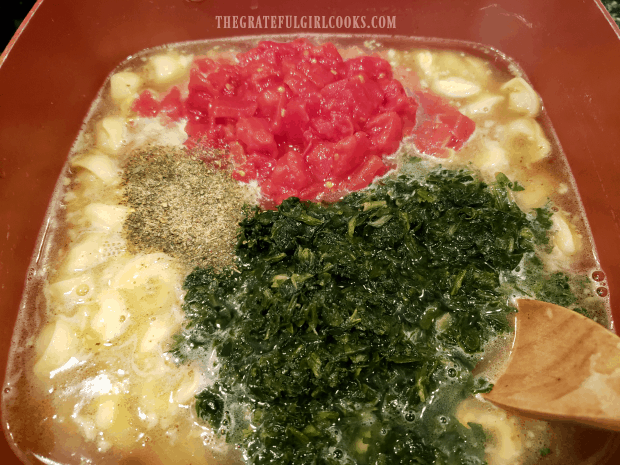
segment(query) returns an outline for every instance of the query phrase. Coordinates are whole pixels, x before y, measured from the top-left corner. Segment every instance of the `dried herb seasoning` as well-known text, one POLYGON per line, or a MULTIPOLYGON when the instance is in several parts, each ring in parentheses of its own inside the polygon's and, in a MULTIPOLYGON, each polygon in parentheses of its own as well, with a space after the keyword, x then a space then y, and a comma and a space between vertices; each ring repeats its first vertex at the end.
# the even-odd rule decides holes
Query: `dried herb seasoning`
POLYGON ((124 224, 124 233, 132 252, 144 252, 163 251, 181 260, 190 267, 199 265, 219 270, 232 263, 239 221, 243 218, 243 207, 249 199, 247 188, 231 178, 228 171, 203 163, 202 158, 214 158, 212 153, 168 147, 151 147, 133 153, 125 164, 122 177, 126 204, 133 209, 124 224))

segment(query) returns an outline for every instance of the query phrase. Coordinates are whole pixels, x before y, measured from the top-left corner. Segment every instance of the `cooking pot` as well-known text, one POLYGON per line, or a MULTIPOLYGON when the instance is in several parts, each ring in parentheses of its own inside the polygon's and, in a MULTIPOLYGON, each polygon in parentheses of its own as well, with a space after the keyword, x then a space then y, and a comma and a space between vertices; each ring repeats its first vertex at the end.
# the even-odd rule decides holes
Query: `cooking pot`
MULTIPOLYGON (((620 119, 620 31, 598 0, 391 0, 379 2, 316 0, 306 3, 283 0, 241 0, 217 3, 210 0, 99 0, 78 3, 72 0, 39 0, 0 58, 0 317, 0 366, 6 366, 11 337, 37 236, 58 176, 92 101, 106 77, 122 60, 143 49, 173 42, 249 35, 326 33, 400 35, 475 42, 493 48, 516 61, 539 92, 575 178, 594 237, 604 275, 599 285, 609 294, 614 321, 620 321, 620 182, 620 140, 618 126, 620 119), (262 17, 261 28, 249 28, 248 17, 262 17), (363 16, 365 28, 359 27, 363 16)), ((4 437, 0 443, 0 456, 5 464, 20 463, 4 437)), ((604 463, 620 463, 620 451, 604 463)))

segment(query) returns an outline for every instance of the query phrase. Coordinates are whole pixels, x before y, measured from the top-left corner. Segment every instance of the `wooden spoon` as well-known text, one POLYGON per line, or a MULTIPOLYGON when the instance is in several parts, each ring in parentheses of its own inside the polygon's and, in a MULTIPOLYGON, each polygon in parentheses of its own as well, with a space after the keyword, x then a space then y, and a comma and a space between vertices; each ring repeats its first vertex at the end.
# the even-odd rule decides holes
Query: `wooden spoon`
POLYGON ((620 431, 620 338, 597 323, 575 312, 560 306, 534 300, 520 299, 518 305, 515 342, 506 370, 496 382, 492 391, 484 396, 493 403, 526 416, 543 419, 572 421, 606 429, 620 431))

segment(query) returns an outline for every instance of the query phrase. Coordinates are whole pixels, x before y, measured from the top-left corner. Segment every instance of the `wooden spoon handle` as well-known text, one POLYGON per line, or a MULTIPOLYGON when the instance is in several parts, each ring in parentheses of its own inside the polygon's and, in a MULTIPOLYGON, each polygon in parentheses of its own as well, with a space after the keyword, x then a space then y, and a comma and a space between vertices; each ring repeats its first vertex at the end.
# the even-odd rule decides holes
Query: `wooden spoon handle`
POLYGON ((516 336, 512 354, 505 371, 497 381, 492 391, 484 396, 490 401, 509 410, 515 410, 527 416, 553 420, 568 420, 613 430, 620 431, 620 338, 595 322, 573 311, 548 303, 524 299, 518 301, 519 310, 516 321, 516 336))

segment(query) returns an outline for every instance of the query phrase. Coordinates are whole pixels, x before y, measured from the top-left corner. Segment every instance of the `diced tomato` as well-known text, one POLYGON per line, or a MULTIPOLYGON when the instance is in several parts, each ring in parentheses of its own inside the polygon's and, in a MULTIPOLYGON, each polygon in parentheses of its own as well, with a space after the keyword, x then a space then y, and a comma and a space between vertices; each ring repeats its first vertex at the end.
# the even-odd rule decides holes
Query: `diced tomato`
POLYGON ((133 103, 131 109, 139 115, 143 117, 156 117, 160 110, 160 104, 153 96, 150 91, 146 90, 145 89, 133 103))
POLYGON ((240 164, 244 163, 247 159, 246 153, 241 143, 237 142, 231 142, 228 149, 230 160, 235 164, 240 164))
POLYGON ((357 75, 355 77, 334 82, 321 90, 322 102, 322 114, 334 113, 345 114, 351 115, 353 121, 357 129, 362 125, 376 112, 383 101, 383 94, 377 84, 368 80, 367 76, 357 75))
POLYGON ((232 172, 232 177, 236 180, 241 182, 248 183, 253 180, 256 179, 257 175, 256 168, 250 163, 246 163, 241 165, 234 168, 232 172))
POLYGON ((344 77, 346 71, 345 70, 344 61, 338 50, 338 49, 330 42, 309 48, 309 58, 315 60, 322 65, 328 68, 330 72, 335 71, 334 75, 338 78, 344 77))
POLYGON ((216 70, 218 65, 215 61, 209 58, 205 57, 195 57, 193 63, 197 66, 199 71, 204 74, 207 74, 216 70))
POLYGON ((278 160, 270 177, 263 182, 261 186, 264 194, 271 199, 277 204, 289 196, 298 196, 300 190, 309 185, 313 181, 308 172, 307 167, 302 155, 294 151, 290 151, 278 160))
MULTIPOLYGON (((385 100, 383 107, 385 111, 394 111, 400 114, 405 113, 409 104, 409 100, 401 83, 394 79, 381 79, 378 83, 384 94, 385 100)), ((418 107, 416 103, 414 107, 418 107)))
POLYGON ((342 183, 342 187, 350 191, 358 190, 368 186, 376 176, 384 175, 387 171, 387 167, 379 156, 373 155, 369 155, 366 159, 349 177, 349 178, 342 183))
POLYGON ((259 94, 256 101, 257 103, 257 115, 269 119, 273 118, 276 114, 277 109, 280 105, 281 101, 286 99, 284 92, 279 92, 276 88, 271 88, 263 91, 259 94))
POLYGON ((391 65, 385 60, 379 57, 369 56, 359 56, 346 61, 347 69, 347 76, 352 77, 358 74, 363 73, 367 75, 374 80, 392 77, 392 72, 391 65))
POLYGON ((188 135, 190 139, 194 139, 199 138, 203 136, 207 133, 211 126, 209 123, 190 119, 187 123, 185 127, 185 131, 188 135))
POLYGON ((474 121, 459 112, 453 112, 455 113, 444 115, 440 118, 442 122, 452 128, 451 132, 452 136, 448 142, 447 147, 457 150, 461 148, 473 133, 475 129, 475 125, 474 121))
POLYGON ((289 151, 277 161, 270 178, 272 182, 278 185, 289 188, 293 188, 300 190, 309 185, 312 181, 308 171, 308 166, 301 154, 295 151, 289 151))
POLYGON ((229 160, 233 167, 232 176, 235 180, 248 183, 256 178, 256 167, 250 162, 249 162, 244 149, 239 142, 234 142, 229 145, 229 160))
POLYGON ((355 126, 352 119, 349 115, 336 112, 332 112, 329 118, 321 117, 314 118, 311 125, 320 139, 336 142, 344 137, 352 136, 355 131, 355 126))
POLYGON ((330 116, 331 123, 334 129, 334 131, 338 140, 351 135, 355 132, 355 126, 352 117, 348 115, 335 112, 333 112, 330 116))
POLYGON ((310 51, 314 49, 316 47, 307 39, 302 37, 302 38, 295 39, 295 40, 290 43, 298 54, 302 54, 306 51, 310 51))
POLYGON ((288 102, 283 113, 281 122, 283 131, 287 137, 287 142, 294 144, 297 144, 303 142, 303 132, 308 128, 310 120, 302 100, 298 98, 294 98, 288 102))
POLYGON ((335 153, 334 148, 334 144, 330 142, 321 142, 313 146, 306 155, 306 158, 310 171, 315 179, 322 181, 328 180, 332 175, 332 169, 335 162, 334 155, 335 153))
POLYGON ((322 139, 332 141, 336 140, 336 132, 331 122, 331 120, 325 117, 317 117, 311 120, 311 124, 313 131, 313 139, 321 140, 322 139))
POLYGON ((337 79, 337 73, 331 73, 330 69, 318 63, 314 63, 309 61, 302 61, 297 67, 307 78, 310 81, 319 88, 323 88, 324 86, 333 82, 337 79))
POLYGON ((397 66, 393 71, 392 77, 402 84, 405 89, 411 92, 419 91, 421 87, 419 77, 414 70, 401 66, 397 66))
POLYGON ((325 190, 325 182, 318 181, 303 189, 299 193, 298 197, 302 200, 307 200, 314 201, 318 200, 325 190))
POLYGON ((230 134, 229 127, 224 124, 213 124, 204 136, 202 141, 203 145, 212 144, 213 147, 218 148, 223 148, 227 146, 230 141, 229 138, 230 134))
POLYGON ((246 182, 256 179, 261 182, 268 178, 276 164, 276 160, 270 156, 257 153, 253 153, 246 155, 242 145, 238 142, 232 142, 229 147, 230 160, 234 167, 235 179, 246 182))
POLYGON ((414 143, 420 152, 440 157, 446 157, 449 153, 445 148, 451 148, 457 150, 467 141, 475 129, 475 123, 441 98, 430 93, 417 93, 421 108, 421 115, 412 133, 414 143))
POLYGON ((261 200, 261 206, 266 209, 275 209, 284 200, 289 197, 299 197, 299 190, 294 188, 281 186, 274 183, 269 179, 266 179, 261 186, 261 192, 264 196, 261 200))
POLYGON ((448 153, 445 149, 452 136, 452 134, 449 127, 440 123, 435 119, 427 119, 419 122, 414 130, 413 141, 417 149, 426 154, 441 157, 447 157, 448 153))
POLYGON ((226 65, 216 72, 212 72, 207 76, 207 80, 211 86, 215 95, 234 96, 236 93, 236 89, 238 85, 238 77, 234 67, 229 65, 226 65))
POLYGON ((253 116, 258 108, 256 101, 248 100, 241 97, 225 96, 221 96, 215 98, 210 101, 209 116, 211 119, 220 118, 229 118, 238 119, 245 116, 253 116))
POLYGON ((255 168, 256 174, 256 178, 260 183, 269 177, 273 171, 276 164, 276 160, 269 156, 262 155, 262 154, 255 153, 248 156, 247 161, 252 164, 255 168))
POLYGON ((241 74, 250 89, 254 92, 261 92, 266 89, 277 86, 283 82, 283 73, 278 67, 272 64, 261 61, 250 62, 247 67, 241 68, 241 74))
POLYGON ((364 129, 366 130, 368 134, 373 147, 379 154, 389 154, 395 152, 399 147, 402 136, 402 121, 396 112, 390 111, 378 115, 369 120, 364 129))
POLYGON ((343 192, 363 188, 388 169, 381 157, 397 150, 404 133, 424 153, 442 157, 451 149, 460 149, 475 129, 474 123, 440 97, 420 91, 416 76, 400 69, 393 73, 388 61, 379 56, 360 56, 357 52, 345 61, 332 43, 315 46, 306 39, 301 38, 289 43, 262 42, 255 48, 237 56, 238 61, 198 57, 190 74, 188 98, 183 101, 179 89, 174 87, 160 103, 148 94, 141 96, 136 107, 146 114, 160 112, 173 121, 187 116, 188 147, 197 143, 219 147, 227 147, 234 178, 243 181, 257 179, 265 197, 263 204, 280 201, 291 194, 305 199, 336 200, 343 192), (407 95, 404 85, 417 92, 416 96, 407 95), (408 76, 404 84, 392 76, 408 76))
POLYGON ((334 163, 332 167, 332 173, 335 178, 339 180, 347 175, 357 168, 362 161, 370 146, 370 142, 365 132, 357 132, 356 134, 345 138, 341 140, 333 146, 334 154, 334 163))
POLYGON ((282 121, 286 106, 290 98, 291 91, 286 85, 282 85, 275 88, 265 90, 258 96, 257 101, 258 106, 257 115, 266 118, 269 122, 270 129, 274 136, 282 134, 283 130, 283 125, 282 121))
POLYGON ((428 92, 418 92, 415 94, 420 105, 425 113, 431 115, 441 114, 451 107, 443 98, 437 95, 432 94, 428 92))
POLYGON ((163 99, 161 103, 160 109, 160 113, 165 115, 172 121, 177 121, 184 117, 185 113, 181 96, 180 90, 175 85, 170 91, 163 99))
POLYGON ((319 87, 311 81, 300 71, 293 69, 286 72, 284 79, 284 83, 288 85, 294 94, 308 99, 311 95, 319 93, 319 87))
POLYGON ((219 126, 220 130, 220 139, 224 142, 228 144, 236 141, 236 129, 235 124, 231 121, 227 121, 219 126))
POLYGON ((416 116, 415 114, 411 116, 409 115, 404 115, 402 119, 402 133, 404 137, 411 135, 416 124, 416 116))
POLYGON ((253 49, 247 52, 238 55, 238 59, 241 64, 247 64, 253 61, 257 61, 261 60, 273 64, 279 64, 282 58, 297 55, 299 43, 280 43, 269 41, 262 41, 253 49))
POLYGON ((208 74, 203 73, 199 69, 193 68, 190 72, 190 77, 188 85, 188 88, 190 92, 190 97, 193 92, 207 93, 209 96, 213 97, 218 94, 216 90, 208 79, 208 74))
POLYGON ((202 117, 206 118, 208 114, 209 110, 210 103, 212 100, 212 96, 206 92, 195 91, 189 93, 188 97, 185 102, 186 108, 188 113, 193 114, 198 117, 202 117))
POLYGON ((332 111, 343 113, 350 113, 349 100, 345 95, 347 83, 347 79, 342 79, 326 86, 320 91, 322 102, 321 108, 322 112, 326 114, 332 111))
POLYGON ((348 80, 346 88, 348 92, 344 94, 348 100, 348 105, 351 110, 353 120, 358 124, 364 125, 370 117, 377 112, 378 108, 383 102, 384 97, 378 85, 363 74, 359 74, 348 80))
POLYGON ((236 127, 236 138, 245 144, 247 152, 262 152, 267 153, 273 156, 277 153, 277 146, 275 142, 273 134, 269 131, 269 125, 266 119, 255 117, 240 117, 236 127))

